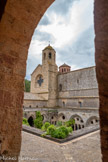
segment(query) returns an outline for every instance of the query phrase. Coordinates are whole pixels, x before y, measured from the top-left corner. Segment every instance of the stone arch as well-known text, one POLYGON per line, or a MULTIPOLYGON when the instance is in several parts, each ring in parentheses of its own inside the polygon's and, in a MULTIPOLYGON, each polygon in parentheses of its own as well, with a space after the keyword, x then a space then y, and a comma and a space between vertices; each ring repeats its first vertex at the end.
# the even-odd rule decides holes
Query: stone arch
POLYGON ((86 126, 94 125, 95 124, 99 124, 99 117, 96 116, 91 116, 88 120, 87 119, 86 126))
MULTIPOLYGON (((55 0, 46 0, 28 1, 30 0, 24 1, 20 1, 16 0, 14 4, 12 0, 3 2, 5 0, 0 0, 0 9, 2 9, 0 13, 0 39, 2 46, 0 46, 0 50, 1 52, 0 56, 1 60, 0 65, 0 108, 1 112, 0 120, 5 119, 0 127, 0 139, 4 139, 6 140, 1 141, 1 148, 0 153, 2 156, 5 150, 6 155, 18 156, 20 151, 21 143, 22 118, 22 107, 24 91, 23 83, 25 75, 26 67, 26 62, 28 49, 32 35, 33 35, 34 30, 45 11, 52 3, 55 0), (7 128, 6 121, 10 121, 7 128), (6 128, 8 129, 4 132, 2 127, 6 128), (14 128, 12 125, 14 122, 14 128), (16 118, 13 117, 16 116, 16 118)), ((107 22, 108 16, 108 8, 107 10, 108 2, 105 0, 95 0, 94 10, 95 32, 96 36, 95 39, 95 52, 96 72, 97 78, 99 85, 99 91, 100 107, 99 112, 100 116, 101 138, 101 148, 103 156, 102 157, 103 161, 107 162, 108 156, 108 143, 107 139, 108 121, 108 85, 107 87, 108 79, 108 60, 107 53, 108 49, 107 42, 108 37, 107 34, 107 30, 108 26, 107 22)))
POLYGON ((45 113, 41 113, 41 114, 43 118, 43 122, 46 122, 47 118, 47 115, 45 113))
POLYGON ((65 116, 64 113, 59 113, 58 116, 58 121, 60 121, 65 122, 66 118, 66 114, 65 116))
POLYGON ((56 125, 57 123, 58 118, 57 115, 53 114, 54 115, 51 115, 50 123, 56 125))
POLYGON ((73 131, 81 129, 85 127, 85 124, 83 118, 77 114, 75 114, 71 116, 70 119, 75 119, 75 124, 72 126, 73 130, 73 131))
POLYGON ((31 127, 35 126, 34 125, 34 123, 33 119, 34 121, 33 116, 31 116, 28 118, 28 122, 31 127))

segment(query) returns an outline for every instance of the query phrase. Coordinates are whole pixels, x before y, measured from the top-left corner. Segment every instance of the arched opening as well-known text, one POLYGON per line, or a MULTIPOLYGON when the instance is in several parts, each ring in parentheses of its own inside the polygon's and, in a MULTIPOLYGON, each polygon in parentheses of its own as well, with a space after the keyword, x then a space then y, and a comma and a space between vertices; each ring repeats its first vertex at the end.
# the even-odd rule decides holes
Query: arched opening
POLYGON ((62 84, 60 84, 59 87, 59 91, 62 91, 62 84))
POLYGON ((42 75, 40 74, 39 73, 36 77, 35 82, 35 87, 41 87, 43 84, 44 80, 42 75))
POLYGON ((31 115, 28 119, 28 122, 31 127, 35 126, 34 125, 34 121, 32 116, 31 115))
POLYGON ((98 125, 99 123, 99 118, 96 116, 92 116, 87 120, 86 125, 87 126, 94 125, 98 125))
POLYGON ((44 61, 46 58, 46 53, 44 53, 44 61))
POLYGON ((65 102, 63 100, 63 107, 65 107, 65 102))
POLYGON ((52 54, 50 52, 49 54, 49 59, 53 58, 52 57, 52 54))
POLYGON ((62 119, 65 120, 65 116, 63 114, 62 119))
MULTIPOLYGON (((10 59, 7 59, 7 64, 12 60, 8 56, 9 52, 11 55, 16 54, 16 57, 21 58, 23 57, 23 60, 26 60, 26 58, 28 47, 33 31, 35 27, 38 23, 40 19, 40 15, 44 15, 45 9, 49 6, 51 2, 47 4, 47 2, 44 3, 48 5, 37 5, 39 1, 36 1, 35 4, 31 4, 31 9, 34 6, 38 6, 38 8, 32 12, 29 7, 29 3, 26 5, 22 4, 18 4, 18 2, 15 3, 13 8, 17 9, 19 18, 19 20, 23 18, 24 22, 25 20, 25 25, 19 21, 19 28, 14 24, 15 28, 12 29, 13 34, 7 30, 6 25, 8 28, 12 26, 11 25, 7 25, 8 20, 9 19, 5 17, 5 14, 7 14, 7 12, 1 14, 4 14, 4 16, 1 16, 1 24, 3 23, 5 24, 1 26, 1 28, 2 33, 1 40, 5 40, 2 42, 4 43, 4 47, 2 47, 2 51, 7 55, 4 59, 4 55, 2 56, 5 61, 7 56, 10 59), (18 9, 20 9, 16 6, 19 5, 23 6, 25 12, 27 9, 24 7, 28 8, 28 13, 31 12, 35 15, 33 17, 32 14, 27 15, 20 13, 18 9), (25 27, 25 29, 16 31, 18 29, 22 29, 22 27, 25 27), (5 47, 9 47, 7 51, 6 52, 5 47), (28 31, 27 33, 27 29, 32 29, 28 31), (27 51, 25 52, 23 54, 23 51, 27 51), (36 21, 32 21, 35 20, 36 18, 36 21), (41 6, 42 8, 39 7, 41 6), (25 18, 28 17, 27 19, 25 18), (27 22, 32 22, 30 23, 27 22), (18 55, 21 54, 20 56, 18 55)), ((107 137, 106 132, 107 129, 103 129, 108 127, 107 124, 107 110, 107 105, 106 101, 107 101, 108 92, 106 89, 106 85, 108 82, 108 80, 106 76, 108 69, 106 65, 107 61, 107 48, 106 39, 107 35, 103 32, 106 31, 106 26, 108 25, 104 25, 107 18, 107 15, 104 18, 102 15, 107 12, 107 8, 103 6, 107 6, 107 1, 105 2, 97 0, 96 0, 95 5, 95 22, 96 40, 95 38, 96 46, 96 59, 97 67, 96 67, 98 82, 99 80, 100 94, 100 107, 101 121, 102 119, 101 125, 102 133, 102 137, 105 141, 102 145, 103 156, 103 159, 106 159, 107 155, 107 154, 106 150, 105 152, 104 149, 108 148, 103 145, 108 142, 107 141, 105 137, 107 137), (103 51, 102 49, 101 51, 103 43, 104 45, 103 51), (100 31, 104 31, 101 33, 100 35, 100 31), (100 39, 101 43, 98 43, 100 39), (106 63, 103 61, 106 60, 106 63)), ((23 83, 23 81, 25 74, 25 67, 26 61, 23 61, 19 59, 19 60, 16 65, 6 71, 10 73, 10 77, 13 72, 11 71, 16 71, 16 75, 20 76, 19 80, 16 81, 16 83, 23 83), (20 66, 23 62, 24 67, 20 66)), ((22 108, 23 89, 23 85, 22 87, 18 87, 20 91, 15 90, 16 93, 14 93, 16 95, 15 97, 14 110, 12 111, 16 111, 17 104, 20 109, 22 108)), ((17 148, 16 154, 19 153, 20 144, 19 144, 21 140, 20 136, 21 132, 18 132, 18 134, 19 138, 15 138, 15 142, 12 142, 17 145, 18 145, 18 150, 17 148)), ((13 91, 11 92, 6 94, 4 99, 2 100, 1 101, 1 105, 4 104, 4 100, 7 100, 11 93, 12 97, 13 95, 13 91)), ((6 87, 6 91, 11 91, 13 87, 15 88, 13 84, 13 80, 12 79, 10 86, 6 87)), ((1 67, 3 67, 1 73, 4 74, 4 70, 10 67, 8 67, 4 65, 4 61, 1 62, 1 67)), ((18 20, 14 10, 10 10, 12 11, 7 11, 12 15, 14 15, 16 20, 18 20)), ((19 117, 22 113, 20 110, 16 116, 16 118, 20 118, 19 117)), ((1 83, 4 83, 4 88, 6 84, 7 85, 3 78, 1 83)), ((10 100, 10 102, 8 106, 11 111, 11 108, 10 103, 14 100, 10 100)), ((3 91, 1 94, 0 92, 1 98, 5 95, 3 91)), ((15 124, 18 125, 19 129, 21 125, 21 122, 15 124)), ((13 123, 14 121, 13 116, 12 118, 10 118, 13 123)), ((11 125, 8 125, 8 126, 11 131, 11 125)), ((13 148, 13 152, 15 150, 14 147, 16 146, 12 145, 15 146, 10 148, 13 148)), ((9 2, 7 2, 7 6, 9 5, 9 2)), ((4 111, 6 109, 5 105, 4 107, 4 111)), ((8 77, 6 72, 5 70, 5 74, 8 77)), ((5 136, 2 132, 2 136, 5 136)), ((9 139, 8 135, 6 139, 9 139)), ((5 140, 3 142, 7 143, 5 140)), ((8 7, 5 9, 8 10, 8 7)))
POLYGON ((74 119, 75 120, 75 124, 72 126, 73 130, 74 131, 84 128, 84 122, 81 116, 80 116, 76 114, 74 115, 72 115, 70 119, 74 119))

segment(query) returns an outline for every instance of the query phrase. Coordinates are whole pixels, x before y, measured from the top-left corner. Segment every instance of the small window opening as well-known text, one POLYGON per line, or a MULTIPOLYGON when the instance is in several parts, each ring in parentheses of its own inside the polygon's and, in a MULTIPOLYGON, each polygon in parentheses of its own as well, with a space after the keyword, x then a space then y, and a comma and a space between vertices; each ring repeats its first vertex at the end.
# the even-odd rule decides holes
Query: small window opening
POLYGON ((46 53, 44 53, 44 61, 46 58, 46 53))
POLYGON ((63 107, 65 107, 65 102, 63 102, 63 107))
POLYGON ((93 121, 91 121, 91 124, 93 124, 93 121))
POLYGON ((59 87, 59 91, 62 91, 62 84, 60 84, 59 87))
POLYGON ((53 54, 49 53, 49 59, 51 59, 52 55, 53 54))
POLYGON ((64 114, 62 117, 63 121, 65 118, 64 114))

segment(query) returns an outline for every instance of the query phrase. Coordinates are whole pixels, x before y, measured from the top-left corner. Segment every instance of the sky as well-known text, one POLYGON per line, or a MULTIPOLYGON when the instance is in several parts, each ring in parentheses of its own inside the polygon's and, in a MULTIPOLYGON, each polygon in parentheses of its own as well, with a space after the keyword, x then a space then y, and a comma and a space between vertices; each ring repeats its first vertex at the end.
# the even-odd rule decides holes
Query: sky
POLYGON ((42 63, 42 51, 45 47, 49 45, 49 41, 50 41, 50 45, 55 49, 56 53, 56 62, 58 66, 63 65, 61 64, 65 63, 71 66, 71 70, 74 70, 83 68, 93 66, 95 65, 94 54, 95 53, 94 46, 94 39, 95 35, 94 30, 94 21, 93 16, 94 4, 94 0, 56 0, 47 10, 41 19, 37 27, 34 32, 29 49, 28 54, 27 66, 26 73, 26 79, 30 80, 31 78, 31 74, 36 67, 37 65, 42 63))

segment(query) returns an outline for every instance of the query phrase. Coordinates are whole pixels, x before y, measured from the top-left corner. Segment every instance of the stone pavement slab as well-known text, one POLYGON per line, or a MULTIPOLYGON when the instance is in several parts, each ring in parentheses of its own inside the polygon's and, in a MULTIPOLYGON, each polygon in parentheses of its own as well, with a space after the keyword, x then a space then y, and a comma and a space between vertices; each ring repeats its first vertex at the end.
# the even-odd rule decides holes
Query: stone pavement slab
POLYGON ((101 160, 100 141, 99 131, 94 132, 83 136, 68 142, 61 144, 59 144, 57 143, 41 137, 27 133, 22 131, 22 144, 19 162, 32 162, 30 161, 37 162, 102 162, 101 160))

